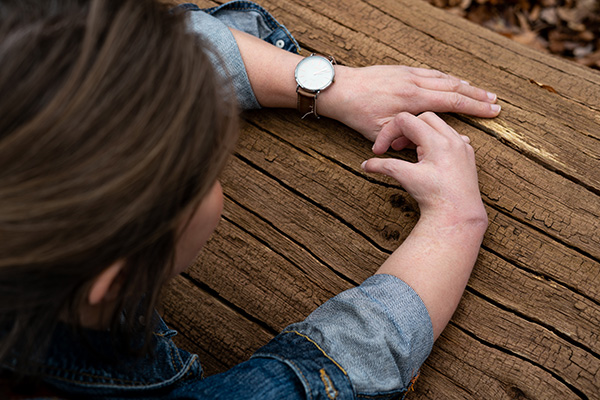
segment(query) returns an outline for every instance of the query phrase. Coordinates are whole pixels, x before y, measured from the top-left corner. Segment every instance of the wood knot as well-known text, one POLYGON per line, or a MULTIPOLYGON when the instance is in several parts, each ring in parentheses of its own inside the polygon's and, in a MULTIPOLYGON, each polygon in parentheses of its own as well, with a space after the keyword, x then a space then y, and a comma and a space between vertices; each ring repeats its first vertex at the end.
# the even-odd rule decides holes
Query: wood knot
POLYGON ((400 236, 400 235, 399 231, 389 226, 385 226, 381 231, 381 234, 384 239, 390 241, 395 241, 399 240, 400 236))
POLYGON ((390 202, 393 208, 400 208, 402 212, 414 212, 416 211, 412 205, 410 203, 402 194, 398 193, 397 193, 390 196, 390 202))
POLYGON ((506 390, 507 395, 512 399, 517 400, 527 400, 528 398, 523 392, 523 391, 516 387, 512 386, 506 390))

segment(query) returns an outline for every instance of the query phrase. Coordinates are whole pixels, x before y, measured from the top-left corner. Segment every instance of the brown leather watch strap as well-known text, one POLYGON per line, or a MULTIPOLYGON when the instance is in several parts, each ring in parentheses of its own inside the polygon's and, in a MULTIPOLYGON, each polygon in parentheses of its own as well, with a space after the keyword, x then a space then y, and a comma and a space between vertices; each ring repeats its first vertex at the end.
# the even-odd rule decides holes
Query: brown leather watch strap
POLYGON ((317 113, 316 100, 319 92, 314 92, 308 91, 298 86, 297 89, 298 96, 297 103, 297 109, 301 114, 303 118, 311 114, 313 114, 316 118, 320 118, 317 113))

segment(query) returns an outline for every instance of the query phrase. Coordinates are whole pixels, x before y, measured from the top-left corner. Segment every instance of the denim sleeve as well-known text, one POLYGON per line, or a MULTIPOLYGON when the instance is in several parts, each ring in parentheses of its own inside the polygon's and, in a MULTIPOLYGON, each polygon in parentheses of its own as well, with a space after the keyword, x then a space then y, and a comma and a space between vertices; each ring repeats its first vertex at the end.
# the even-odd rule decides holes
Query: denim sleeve
POLYGON ((355 399, 351 383, 343 369, 312 341, 296 332, 283 332, 257 352, 248 360, 223 373, 211 376, 200 381, 194 387, 184 386, 173 394, 173 398, 179 399, 185 393, 194 393, 189 398, 207 399, 300 400, 346 400, 355 399))
POLYGON ((403 398, 418 374, 418 370, 429 354, 433 345, 433 331, 428 312, 418 295, 404 281, 389 275, 376 275, 367 279, 362 285, 344 292, 326 302, 302 322, 291 325, 267 344, 252 355, 250 359, 223 373, 182 385, 172 392, 168 399, 195 398, 225 399, 298 400, 302 399, 323 400, 368 399, 382 400, 403 398))
POLYGON ((194 32, 210 43, 213 49, 219 56, 210 55, 217 70, 221 77, 232 81, 238 100, 239 106, 243 109, 255 109, 260 107, 251 86, 238 46, 229 28, 233 28, 245 32, 262 39, 282 49, 297 53, 300 49, 298 43, 284 26, 278 22, 263 7, 248 1, 231 1, 220 6, 202 10, 194 4, 183 4, 177 8, 189 11, 189 28, 194 32))
POLYGON ((365 397, 393 398, 406 392, 415 378, 422 363, 426 360, 433 346, 433 329, 428 312, 422 301, 413 289, 401 280, 391 275, 376 275, 367 279, 362 285, 344 292, 323 304, 302 322, 291 325, 287 330, 296 332, 311 339, 346 372, 357 394, 365 397))

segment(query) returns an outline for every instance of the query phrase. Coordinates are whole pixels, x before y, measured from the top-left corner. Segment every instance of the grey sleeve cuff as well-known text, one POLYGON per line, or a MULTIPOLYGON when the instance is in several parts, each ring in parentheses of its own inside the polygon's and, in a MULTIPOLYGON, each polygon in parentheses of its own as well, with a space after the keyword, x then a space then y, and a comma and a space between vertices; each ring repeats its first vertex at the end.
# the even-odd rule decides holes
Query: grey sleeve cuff
POLYGON ((427 309, 415 291, 403 281, 391 275, 374 275, 359 286, 341 293, 318 308, 306 320, 288 327, 308 336, 317 343, 346 370, 357 393, 362 394, 377 394, 402 391, 409 387, 411 380, 416 376, 421 365, 427 358, 433 346, 433 329, 427 309))
POLYGON ((256 98, 253 91, 238 47, 233 35, 227 26, 218 19, 201 11, 193 11, 188 13, 189 23, 190 30, 199 35, 212 45, 212 51, 218 53, 218 56, 210 51, 209 54, 215 68, 222 79, 231 80, 237 96, 239 107, 242 109, 256 109, 261 107, 256 98))

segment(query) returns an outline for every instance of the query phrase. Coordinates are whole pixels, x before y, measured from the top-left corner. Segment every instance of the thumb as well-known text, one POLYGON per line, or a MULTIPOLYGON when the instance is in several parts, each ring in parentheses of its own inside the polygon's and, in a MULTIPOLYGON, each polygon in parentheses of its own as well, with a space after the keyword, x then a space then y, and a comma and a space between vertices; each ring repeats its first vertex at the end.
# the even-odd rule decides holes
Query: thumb
POLYGON ((379 173, 394 178, 403 186, 410 183, 415 173, 415 164, 402 160, 390 158, 374 158, 364 161, 361 166, 364 171, 368 173, 379 173))

